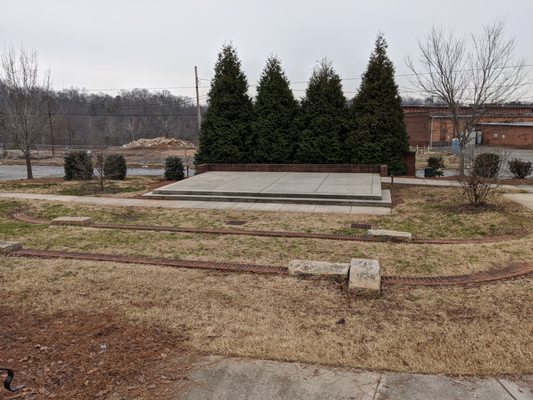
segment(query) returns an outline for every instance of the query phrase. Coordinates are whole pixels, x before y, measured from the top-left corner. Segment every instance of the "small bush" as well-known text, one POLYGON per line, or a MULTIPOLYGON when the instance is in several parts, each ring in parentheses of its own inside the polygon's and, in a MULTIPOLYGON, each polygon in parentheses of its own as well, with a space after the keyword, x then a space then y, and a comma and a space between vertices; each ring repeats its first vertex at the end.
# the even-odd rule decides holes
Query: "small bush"
POLYGON ((443 156, 432 156, 428 158, 427 163, 427 167, 432 168, 435 176, 442 176, 443 174, 443 170, 445 167, 444 161, 442 157, 443 156))
POLYGON ((65 180, 90 180, 93 176, 93 168, 91 156, 86 152, 81 151, 77 152, 73 152, 65 155, 64 160, 65 180))
POLYGON ((165 179, 170 180, 174 180, 178 181, 184 179, 184 167, 182 161, 179 157, 173 156, 165 159, 165 170, 164 175, 165 179))
POLYGON ((110 154, 105 158, 103 167, 104 171, 104 176, 109 179, 114 180, 124 180, 126 176, 127 172, 126 160, 125 160, 124 156, 116 154, 110 154))
POLYGON ((532 163, 527 161, 523 161, 519 159, 514 159, 508 162, 508 166, 511 172, 514 176, 515 178, 522 179, 526 178, 527 176, 531 174, 532 170, 532 163))
POLYGON ((501 160, 499 154, 489 153, 482 153, 477 156, 474 160, 472 174, 478 176, 486 178, 496 178, 499 172, 501 160))

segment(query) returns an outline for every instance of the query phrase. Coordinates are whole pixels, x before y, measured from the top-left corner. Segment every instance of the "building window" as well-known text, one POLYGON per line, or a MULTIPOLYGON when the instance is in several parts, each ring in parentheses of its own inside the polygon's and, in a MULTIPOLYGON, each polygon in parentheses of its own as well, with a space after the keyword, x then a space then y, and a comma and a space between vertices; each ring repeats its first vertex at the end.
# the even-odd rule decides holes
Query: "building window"
POLYGON ((497 133, 493 133, 492 136, 493 139, 498 139, 499 134, 497 133))

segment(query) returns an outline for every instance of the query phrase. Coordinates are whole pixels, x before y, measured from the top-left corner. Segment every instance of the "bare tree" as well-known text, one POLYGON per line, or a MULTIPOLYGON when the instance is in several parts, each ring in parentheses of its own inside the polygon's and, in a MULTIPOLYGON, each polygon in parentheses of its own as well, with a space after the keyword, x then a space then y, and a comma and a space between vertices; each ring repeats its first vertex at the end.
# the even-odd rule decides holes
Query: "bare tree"
POLYGON ((41 135, 47 121, 50 84, 49 73, 48 71, 40 81, 37 54, 33 51, 29 52, 22 48, 17 52, 14 48, 10 48, 2 55, 1 62, 2 70, 3 92, 6 131, 13 136, 15 144, 23 154, 26 162, 27 174, 27 179, 33 179, 31 159, 31 147, 41 135))
POLYGON ((104 192, 107 180, 107 177, 105 171, 105 158, 104 153, 100 152, 95 155, 94 171, 95 170, 94 176, 96 179, 98 184, 98 188, 100 192, 104 192))
POLYGON ((126 118, 123 124, 124 128, 130 133, 132 142, 133 141, 135 141, 135 132, 137 128, 138 122, 138 121, 137 117, 131 116, 126 118))
MULTIPOLYGON (((445 32, 443 28, 434 26, 424 40, 419 42, 420 53, 417 64, 411 59, 407 58, 407 64, 413 73, 412 84, 427 95, 432 96, 447 105, 453 125, 453 136, 459 140, 462 149, 472 141, 478 123, 498 106, 510 101, 521 92, 526 78, 525 61, 514 59, 515 40, 504 38, 505 23, 498 19, 484 26, 481 35, 470 34, 470 42, 463 38, 458 38, 453 31, 445 32)), ((460 174, 464 175, 465 157, 460 156, 460 174)))
POLYGON ((482 153, 473 151, 471 155, 473 162, 466 167, 466 172, 459 180, 458 190, 459 197, 467 202, 474 207, 478 207, 486 205, 491 199, 499 186, 499 179, 502 175, 508 158, 508 153, 500 149, 490 153, 482 153))

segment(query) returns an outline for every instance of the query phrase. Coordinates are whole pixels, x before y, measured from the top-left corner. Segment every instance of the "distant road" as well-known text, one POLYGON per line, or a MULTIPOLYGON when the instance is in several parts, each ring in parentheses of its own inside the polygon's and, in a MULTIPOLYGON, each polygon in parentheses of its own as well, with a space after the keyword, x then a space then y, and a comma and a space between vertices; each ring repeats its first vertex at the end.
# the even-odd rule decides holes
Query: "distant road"
MULTIPOLYGON (((26 179, 26 165, 0 165, 0 180, 9 180, 26 179)), ((33 166, 33 174, 35 178, 52 177, 64 177, 64 168, 59 166, 37 166, 33 166)), ((131 176, 137 175, 138 176, 162 176, 164 172, 164 169, 150 168, 128 168, 127 174, 131 176)))

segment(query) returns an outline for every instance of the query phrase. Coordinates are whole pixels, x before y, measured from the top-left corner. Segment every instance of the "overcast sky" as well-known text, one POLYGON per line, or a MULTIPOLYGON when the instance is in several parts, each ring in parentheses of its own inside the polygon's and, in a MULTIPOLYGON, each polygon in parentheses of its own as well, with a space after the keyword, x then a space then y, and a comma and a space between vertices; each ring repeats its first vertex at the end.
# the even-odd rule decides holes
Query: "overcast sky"
MULTIPOLYGON (((358 78, 364 70, 377 33, 383 32, 389 44, 389 54, 399 74, 408 72, 405 62, 406 55, 417 56, 417 39, 423 37, 434 23, 455 28, 461 34, 479 30, 483 24, 497 17, 504 17, 507 23, 506 33, 517 40, 517 56, 526 58, 529 63, 533 63, 533 0, 320 0, 205 0, 201 1, 127 0, 0 0, 0 41, 5 46, 22 46, 37 50, 42 67, 50 68, 54 87, 60 89, 73 86, 94 89, 146 87, 150 88, 192 86, 194 82, 194 65, 198 65, 200 78, 210 78, 219 48, 225 41, 232 41, 237 48, 250 84, 256 84, 266 57, 273 52, 280 56, 297 96, 303 93, 306 83, 295 83, 307 80, 316 61, 326 56, 332 61, 337 72, 344 78, 358 78)), ((343 82, 346 95, 352 97, 359 80, 347 80, 343 82)), ((172 89, 172 93, 193 96, 194 88, 172 89)), ((411 86, 406 78, 398 77, 398 83, 403 87, 411 86)), ((523 96, 533 96, 533 84, 523 96)), ((529 82, 533 82, 533 68, 529 68, 529 82)), ((207 94, 207 88, 201 88, 201 95, 207 94)))

